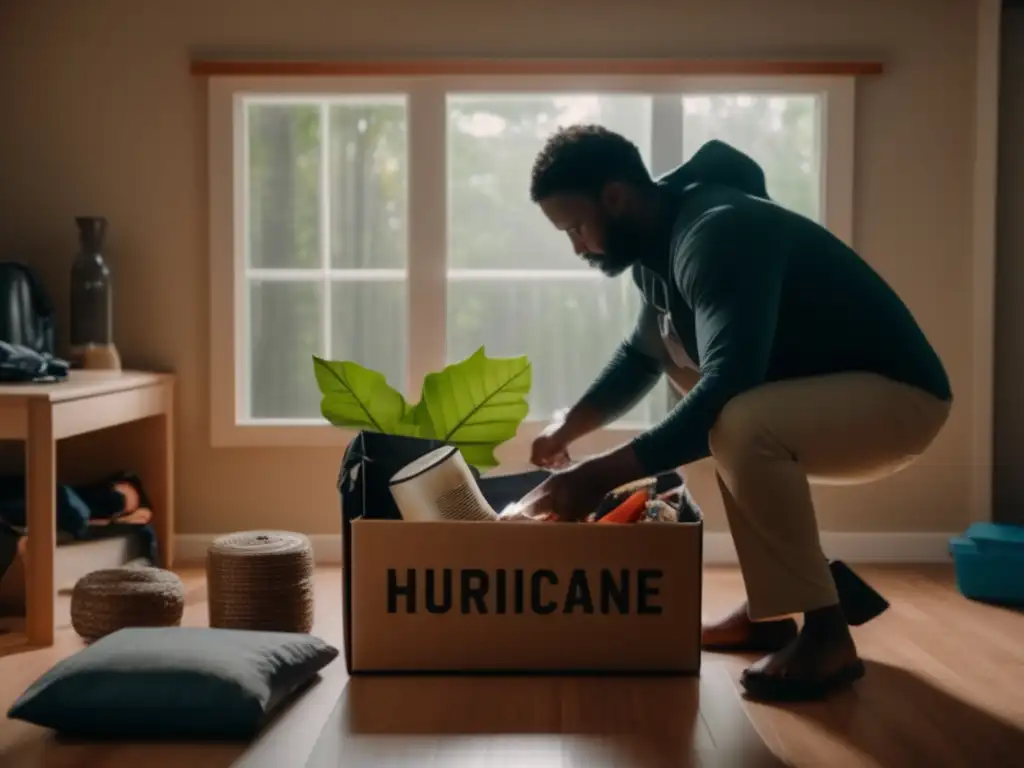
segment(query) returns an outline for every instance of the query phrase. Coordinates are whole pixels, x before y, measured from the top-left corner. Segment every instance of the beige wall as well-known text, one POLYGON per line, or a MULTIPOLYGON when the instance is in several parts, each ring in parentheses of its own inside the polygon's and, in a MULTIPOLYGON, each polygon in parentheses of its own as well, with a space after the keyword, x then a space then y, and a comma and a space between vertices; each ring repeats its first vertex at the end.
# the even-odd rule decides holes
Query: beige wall
POLYGON ((1024 523, 1024 377, 1024 224, 1024 146, 1021 141, 1024 131, 1024 2, 1005 3, 1003 14, 1000 77, 1001 82, 997 243, 996 343, 994 449, 994 514, 999 521, 1024 523))
MULTIPOLYGON (((0 254, 22 254, 40 270, 62 308, 66 303, 68 266, 75 247, 73 215, 101 213, 113 222, 108 253, 117 277, 116 335, 127 365, 175 370, 180 377, 177 463, 179 532, 210 532, 257 526, 285 526, 313 533, 337 532, 339 511, 333 487, 340 455, 336 450, 259 449, 211 450, 208 437, 207 285, 204 85, 188 76, 189 53, 193 49, 393 56, 744 56, 881 58, 889 67, 885 75, 863 82, 858 93, 855 236, 863 253, 905 297, 948 365, 959 402, 951 422, 936 446, 919 464, 896 478, 867 488, 831 490, 820 495, 822 527, 831 530, 954 530, 967 521, 970 451, 970 160, 976 5, 970 0, 688 0, 518 0, 506 3, 459 0, 376 0, 372 3, 319 0, 90 0, 0 0, 0 254)), ((724 528, 720 509, 702 481, 698 490, 714 528, 724 528)))

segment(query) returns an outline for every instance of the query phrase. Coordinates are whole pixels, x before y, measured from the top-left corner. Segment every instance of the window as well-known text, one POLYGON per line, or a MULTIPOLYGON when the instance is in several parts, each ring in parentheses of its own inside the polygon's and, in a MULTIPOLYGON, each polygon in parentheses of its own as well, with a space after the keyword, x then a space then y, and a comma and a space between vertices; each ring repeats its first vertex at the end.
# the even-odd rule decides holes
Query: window
POLYGON ((402 96, 277 97, 256 95, 242 99, 243 160, 241 194, 243 223, 241 342, 236 348, 243 386, 237 409, 238 423, 284 423, 318 418, 320 397, 309 370, 311 356, 352 359, 384 373, 391 383, 404 381, 407 336, 405 332, 408 242, 407 104, 402 96))
MULTIPOLYGON (((578 78, 530 77, 327 79, 215 78, 210 85, 212 432, 215 445, 334 444, 347 437, 321 420, 310 355, 353 360, 380 371, 410 398, 417 397, 424 374, 464 357, 483 344, 492 356, 527 354, 534 366, 529 421, 521 431, 523 443, 558 409, 574 403, 634 323, 640 298, 628 274, 611 280, 584 265, 528 198, 529 168, 547 136, 561 125, 598 121, 634 140, 655 175, 674 169, 713 137, 743 149, 764 167, 771 196, 849 239, 851 229, 853 90, 850 78, 578 78)), ((662 418, 673 403, 665 381, 593 445, 620 441, 662 418)))

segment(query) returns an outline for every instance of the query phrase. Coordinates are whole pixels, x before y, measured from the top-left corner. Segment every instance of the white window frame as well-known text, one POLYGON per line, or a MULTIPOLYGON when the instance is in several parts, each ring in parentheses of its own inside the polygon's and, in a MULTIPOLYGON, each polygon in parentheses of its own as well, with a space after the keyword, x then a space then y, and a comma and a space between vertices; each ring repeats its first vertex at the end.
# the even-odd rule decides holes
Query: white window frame
MULTIPOLYGON (((679 158, 653 147, 652 165, 656 174, 682 161, 682 104, 678 94, 735 92, 819 95, 820 99, 821 208, 825 225, 844 241, 853 245, 854 142, 855 77, 851 76, 697 76, 681 75, 565 76, 482 75, 414 77, 334 77, 214 76, 208 82, 210 329, 210 434, 213 447, 344 446, 356 432, 317 422, 237 423, 238 394, 246 383, 239 343, 245 343, 247 329, 241 314, 244 309, 245 147, 243 99, 248 96, 334 97, 358 94, 406 94, 408 109, 409 250, 405 279, 418 288, 408 293, 408 348, 406 393, 417 397, 424 375, 445 365, 445 313, 447 286, 447 93, 645 93, 678 104, 678 116, 662 109, 662 131, 679 133, 673 139, 679 158)), ((604 450, 631 438, 641 430, 633 426, 612 426, 582 440, 579 454, 604 450)), ((530 441, 545 424, 525 421, 514 439, 499 448, 499 458, 514 462, 525 458, 530 441)), ((592 279, 593 273, 581 271, 581 279, 592 279)))

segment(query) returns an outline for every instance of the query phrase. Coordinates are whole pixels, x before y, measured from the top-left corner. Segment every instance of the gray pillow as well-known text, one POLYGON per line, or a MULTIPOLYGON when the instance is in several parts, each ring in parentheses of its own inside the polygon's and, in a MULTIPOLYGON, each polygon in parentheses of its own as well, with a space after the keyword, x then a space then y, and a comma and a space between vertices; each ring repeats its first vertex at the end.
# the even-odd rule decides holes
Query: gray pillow
POLYGON ((256 735, 277 706, 337 657, 339 650, 317 638, 305 634, 177 627, 123 629, 104 637, 46 672, 15 701, 7 715, 72 736, 92 738, 249 740, 256 735))

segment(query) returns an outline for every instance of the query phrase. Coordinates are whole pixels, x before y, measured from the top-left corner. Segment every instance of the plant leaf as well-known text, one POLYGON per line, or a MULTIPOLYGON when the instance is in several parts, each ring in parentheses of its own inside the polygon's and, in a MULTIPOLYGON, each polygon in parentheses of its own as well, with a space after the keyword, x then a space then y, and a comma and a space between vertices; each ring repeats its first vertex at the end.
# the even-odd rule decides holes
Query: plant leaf
POLYGON ((519 425, 528 413, 527 397, 532 381, 530 362, 525 356, 506 358, 488 358, 482 345, 472 356, 425 377, 421 402, 428 414, 436 438, 457 445, 468 462, 479 468, 489 468, 497 465, 494 448, 515 436, 519 425))
POLYGON ((403 429, 409 430, 396 433, 395 434, 418 437, 426 439, 435 439, 435 433, 430 418, 429 414, 422 400, 420 402, 408 407, 405 417, 403 419, 403 429))
POLYGON ((405 436, 420 436, 421 426, 416 409, 410 408, 402 394, 388 384, 384 375, 349 361, 329 361, 313 356, 315 377, 323 397, 321 403, 321 413, 333 426, 348 427, 405 436))
POLYGON ((490 445, 470 443, 461 443, 456 445, 465 460, 469 465, 483 471, 498 466, 499 462, 495 454, 495 447, 490 445))

